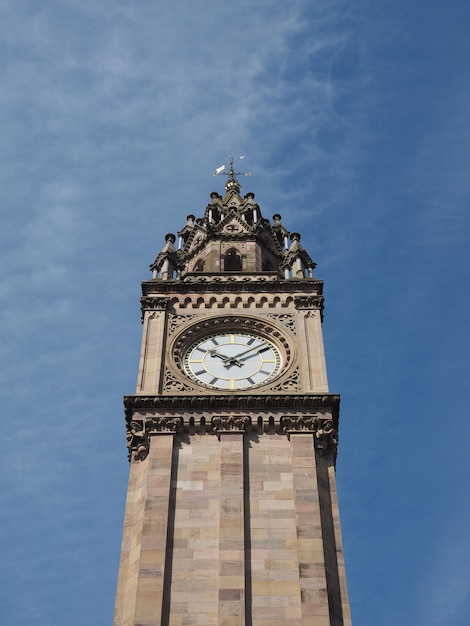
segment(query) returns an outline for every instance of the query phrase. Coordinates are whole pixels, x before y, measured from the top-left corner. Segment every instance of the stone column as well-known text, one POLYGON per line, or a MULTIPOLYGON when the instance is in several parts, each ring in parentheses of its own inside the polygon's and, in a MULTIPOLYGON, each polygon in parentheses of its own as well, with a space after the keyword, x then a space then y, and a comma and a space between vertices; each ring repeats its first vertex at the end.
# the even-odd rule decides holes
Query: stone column
POLYGON ((300 354, 300 359, 303 365, 302 369, 303 379, 303 383, 307 392, 328 392, 328 383, 326 365, 322 335, 321 320, 323 301, 323 296, 315 295, 317 296, 300 296, 295 298, 295 305, 298 312, 298 330, 300 354))
POLYGON ((141 539, 144 513, 146 484, 149 464, 148 460, 142 462, 133 459, 131 463, 125 512, 121 552, 121 559, 119 572, 113 626, 133 626, 136 603, 136 593, 139 571, 141 539))
POLYGON ((290 433, 292 460, 295 509, 297 524, 297 539, 302 619, 302 625, 307 626, 330 626, 328 598, 319 495, 317 479, 317 473, 313 434, 299 431, 290 433))
POLYGON ((173 445, 174 434, 169 431, 151 437, 148 454, 144 460, 139 460, 137 451, 132 453, 128 497, 126 507, 121 565, 119 576, 114 626, 132 626, 145 623, 146 626, 160 626, 162 619, 163 588, 167 541, 167 533, 173 445))
POLYGON ((223 420, 219 418, 216 427, 221 449, 220 492, 219 555, 219 626, 245 626, 245 557, 244 532, 244 430, 232 430, 224 428, 223 420))
POLYGON ((165 365, 163 360, 166 322, 167 314, 166 310, 169 302, 169 298, 158 297, 160 298, 142 297, 143 331, 141 351, 137 384, 137 393, 141 392, 152 393, 160 393, 162 384, 162 367, 165 365))

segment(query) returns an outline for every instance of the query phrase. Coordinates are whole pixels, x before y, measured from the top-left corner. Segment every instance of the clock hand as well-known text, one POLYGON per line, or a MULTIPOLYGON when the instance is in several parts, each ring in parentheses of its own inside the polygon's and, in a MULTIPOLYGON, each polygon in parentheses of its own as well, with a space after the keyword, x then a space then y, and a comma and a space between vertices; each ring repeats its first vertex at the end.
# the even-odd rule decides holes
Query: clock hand
POLYGON ((261 347, 260 346, 256 346, 248 349, 232 358, 233 360, 237 360, 241 357, 244 356, 250 352, 254 350, 258 350, 260 352, 264 351, 270 348, 267 347, 269 346, 265 346, 260 350, 257 349, 261 347))
POLYGON ((212 349, 208 351, 212 357, 218 357, 222 359, 223 360, 226 367, 230 365, 236 365, 240 368, 242 364, 238 361, 236 357, 225 356, 221 354, 215 349, 212 349))

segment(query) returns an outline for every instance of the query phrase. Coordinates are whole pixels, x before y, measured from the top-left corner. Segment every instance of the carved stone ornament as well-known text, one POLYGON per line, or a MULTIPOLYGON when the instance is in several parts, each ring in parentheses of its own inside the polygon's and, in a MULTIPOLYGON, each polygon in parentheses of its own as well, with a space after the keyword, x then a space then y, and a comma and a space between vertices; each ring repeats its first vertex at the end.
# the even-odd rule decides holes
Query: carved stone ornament
POLYGON ((166 392, 190 392, 194 390, 194 388, 184 383, 177 378, 166 368, 164 379, 163 390, 166 392))
POLYGON ((315 416, 308 416, 300 415, 298 416, 283 416, 280 421, 282 430, 286 433, 289 438, 291 434, 301 432, 313 434, 315 441, 315 447, 321 457, 331 448, 335 454, 338 441, 338 434, 332 419, 320 419, 315 416))
POLYGON ((237 396, 224 394, 198 395, 189 393, 182 395, 133 395, 124 397, 124 403, 126 420, 129 424, 133 418, 133 410, 183 410, 187 411, 198 410, 222 411, 228 408, 262 411, 269 411, 269 409, 308 411, 319 410, 330 410, 336 426, 339 416, 340 395, 334 394, 268 394, 264 395, 250 394, 237 396))
POLYGON ((333 420, 322 420, 319 424, 317 429, 315 432, 315 446, 320 456, 321 456, 330 448, 336 449, 338 441, 338 433, 334 426, 333 420))
POLYGON ((147 457, 149 450, 149 435, 145 428, 143 422, 135 421, 131 421, 127 428, 126 439, 127 439, 128 457, 129 461, 131 460, 132 452, 135 452, 135 460, 143 460, 147 457))
POLYGON ((154 296, 141 296, 141 319, 143 322, 145 311, 165 311, 167 308, 170 301, 170 297, 154 296))
POLYGON ((183 431, 183 421, 181 417, 154 417, 147 420, 145 426, 149 433, 159 433, 166 432, 175 434, 183 431))
POLYGON ((134 459, 140 461, 144 460, 148 456, 150 444, 150 435, 162 433, 177 434, 183 430, 183 421, 181 417, 159 417, 145 418, 142 420, 132 420, 128 423, 126 435, 129 461, 131 460, 132 454, 135 451, 134 459))
POLYGON ((168 331, 170 335, 178 328, 185 323, 198 316, 195 315, 170 315, 169 320, 169 327, 168 331))
POLYGON ((277 294, 286 293, 293 294, 303 290, 309 293, 314 290, 317 296, 322 293, 323 287, 322 281, 312 278, 305 278, 293 281, 287 281, 281 278, 277 272, 261 272, 263 273, 241 274, 229 277, 235 281, 227 282, 229 275, 222 273, 218 276, 213 274, 203 275, 196 273, 190 273, 181 279, 169 280, 159 282, 147 281, 142 282, 142 289, 144 296, 154 296, 156 292, 160 293, 181 295, 195 293, 207 294, 209 292, 241 291, 261 293, 272 295, 274 286, 277 294))
POLYGON ((213 430, 219 435, 222 432, 246 432, 251 423, 250 417, 245 415, 246 416, 216 416, 212 417, 211 422, 213 430))
POLYGON ((271 388, 273 392, 294 392, 300 390, 300 374, 298 369, 295 369, 293 373, 287 379, 276 385, 271 388))
POLYGON ((141 304, 142 310, 166 310, 170 301, 169 297, 153 296, 143 296, 141 299, 141 304))
POLYGON ((295 320, 293 315, 287 313, 285 314, 268 314, 267 317, 271 318, 287 327, 293 334, 296 334, 295 320))
POLYGON ((323 310, 324 306, 324 297, 321 295, 311 295, 307 296, 298 296, 294 298, 294 304, 297 309, 316 309, 323 310))
POLYGON ((281 419, 281 425, 282 429, 285 433, 296 431, 300 431, 315 432, 317 428, 318 424, 318 418, 315 416, 282 416, 281 419))

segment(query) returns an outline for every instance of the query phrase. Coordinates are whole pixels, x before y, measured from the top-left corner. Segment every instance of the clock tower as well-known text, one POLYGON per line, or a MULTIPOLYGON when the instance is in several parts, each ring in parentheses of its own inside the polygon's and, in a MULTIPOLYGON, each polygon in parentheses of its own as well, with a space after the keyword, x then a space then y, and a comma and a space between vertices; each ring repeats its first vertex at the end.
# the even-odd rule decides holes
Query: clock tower
POLYGON ((243 196, 231 165, 223 196, 214 191, 202 217, 191 215, 176 236, 170 233, 151 267, 154 277, 142 283, 143 336, 136 392, 124 398, 130 470, 115 613, 114 626, 351 626, 335 482, 335 467, 340 396, 329 393, 322 337, 323 283, 312 275, 315 264, 300 243, 300 234, 287 231, 278 213, 269 221, 262 214, 252 192, 243 196))

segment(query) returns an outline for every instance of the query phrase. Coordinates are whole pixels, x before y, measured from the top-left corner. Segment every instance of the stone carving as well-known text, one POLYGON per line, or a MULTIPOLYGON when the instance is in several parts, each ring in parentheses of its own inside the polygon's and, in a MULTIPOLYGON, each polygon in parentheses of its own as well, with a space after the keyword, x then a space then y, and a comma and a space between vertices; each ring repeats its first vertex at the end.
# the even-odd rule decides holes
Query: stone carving
POLYGON ((287 327, 293 334, 296 334, 295 319, 293 315, 287 313, 285 314, 270 314, 266 315, 287 327))
POLYGON ((135 452, 135 460, 143 460, 147 457, 149 450, 149 436, 142 422, 135 421, 131 421, 128 426, 126 435, 128 452, 128 459, 131 460, 132 452, 135 452))
POLYGON ((246 431, 250 424, 250 420, 249 416, 214 416, 211 421, 212 427, 217 433, 229 431, 246 431))
POLYGON ((291 376, 277 385, 272 387, 271 390, 275 392, 289 392, 298 391, 300 388, 300 376, 299 371, 297 368, 291 375, 291 376))
POLYGON ((150 444, 150 435, 160 433, 170 433, 175 434, 183 431, 183 419, 180 417, 167 417, 159 416, 157 417, 145 418, 141 421, 131 420, 127 427, 127 431, 126 435, 128 452, 128 459, 131 461, 132 453, 135 452, 134 460, 142 461, 148 456, 150 444))
POLYGON ((260 290, 272 295, 274 285, 277 294, 287 293, 296 294, 305 290, 309 292, 315 289, 318 298, 322 292, 323 286, 322 281, 312 278, 303 278, 293 281, 284 281, 277 271, 260 274, 240 274, 236 276, 236 282, 226 285, 225 281, 226 275, 219 275, 220 281, 215 281, 215 275, 199 275, 195 273, 184 274, 181 280, 174 280, 162 281, 157 284, 153 281, 143 281, 142 288, 144 296, 154 296, 156 292, 163 294, 171 293, 179 296, 191 293, 196 293, 245 291, 260 292, 260 290))
POLYGON ((165 311, 167 308, 170 301, 170 297, 162 297, 146 296, 141 297, 141 320, 143 323, 145 311, 153 310, 154 311, 165 311))
POLYGON ((314 437, 314 444, 319 456, 323 456, 331 448, 335 454, 338 441, 338 434, 332 419, 320 419, 315 416, 300 415, 296 416, 282 416, 280 421, 282 431, 289 436, 293 433, 300 432, 312 433, 314 437))
POLYGON ((232 406, 249 410, 263 411, 277 408, 281 410, 291 409, 294 411, 305 412, 317 409, 330 411, 335 425, 338 424, 340 397, 334 394, 253 394, 235 395, 223 394, 199 395, 193 393, 185 395, 133 395, 124 397, 124 403, 126 419, 129 423, 133 418, 133 410, 185 410, 189 411, 210 409, 220 411, 226 410, 227 406, 232 406))
POLYGON ((178 379, 167 369, 165 372, 164 382, 163 389, 166 392, 190 392, 194 390, 194 388, 187 385, 178 379))
POLYGON ((166 310, 168 306, 170 299, 167 297, 161 297, 143 296, 141 299, 141 305, 142 309, 149 310, 166 310))
POLYGON ((323 310, 324 302, 324 297, 321 295, 312 295, 308 296, 300 296, 294 297, 294 304, 297 309, 318 309, 323 310))
POLYGON ((334 424, 332 420, 322 420, 319 425, 315 433, 315 447, 318 451, 319 455, 323 456, 330 446, 336 449, 338 441, 338 435, 337 431, 334 427, 334 424))
POLYGON ((317 428, 318 424, 318 418, 315 416, 283 416, 280 421, 282 430, 287 433, 293 431, 300 431, 315 432, 317 428))
POLYGON ((183 428, 183 421, 181 417, 156 417, 146 420, 146 428, 151 432, 164 432, 177 433, 182 432, 183 428))
POLYGON ((196 317, 196 315, 170 315, 169 320, 169 327, 168 332, 170 336, 177 328, 179 328, 183 324, 188 321, 196 317))

